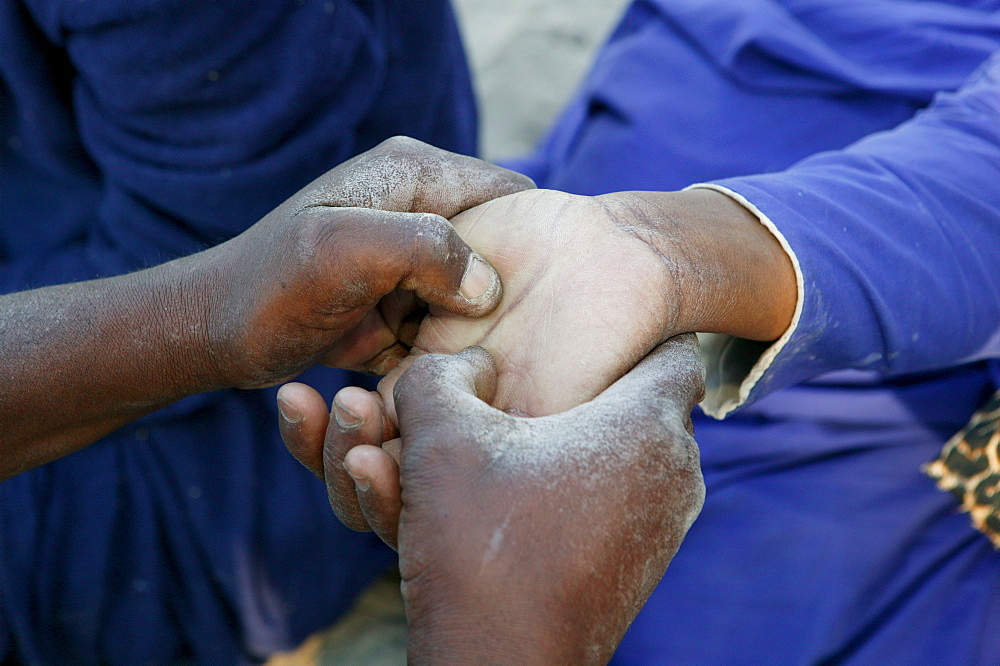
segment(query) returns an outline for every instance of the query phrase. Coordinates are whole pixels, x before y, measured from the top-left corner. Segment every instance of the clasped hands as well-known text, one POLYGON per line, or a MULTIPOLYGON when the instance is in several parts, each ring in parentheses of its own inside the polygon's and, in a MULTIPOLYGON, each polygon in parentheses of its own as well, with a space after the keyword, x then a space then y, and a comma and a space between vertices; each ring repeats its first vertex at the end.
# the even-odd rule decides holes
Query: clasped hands
MULTIPOLYGON (((348 307, 353 324, 321 358, 329 364, 388 373, 375 393, 348 387, 337 394, 330 413, 322 396, 303 384, 288 384, 279 391, 282 436, 294 455, 326 483, 333 508, 346 526, 374 531, 399 552, 410 631, 409 658, 415 662, 597 663, 607 660, 669 563, 702 505, 704 491, 689 413, 703 394, 704 373, 692 331, 717 330, 770 340, 781 332, 764 307, 735 311, 720 272, 752 278, 775 248, 750 242, 723 263, 705 263, 713 241, 699 226, 706 217, 730 219, 729 237, 760 240, 762 229, 716 192, 628 193, 591 198, 531 189, 530 182, 505 170, 404 140, 376 170, 342 165, 341 189, 403 194, 400 217, 354 212, 364 226, 330 231, 332 239, 376 241, 372 246, 331 244, 328 252, 341 252, 339 265, 371 281, 402 252, 408 272, 390 272, 374 301, 370 296, 348 307), (463 278, 475 285, 476 298, 462 297, 463 278)), ((274 356, 262 377, 292 376, 299 367, 273 368, 274 356)), ((366 284, 359 278, 340 291, 346 294, 366 284)), ((383 148, 355 159, 363 167, 383 148)), ((381 205, 376 198, 355 205, 381 205)), ((313 326, 306 314, 298 324, 313 326)))
POLYGON ((337 517, 355 530, 373 529, 399 552, 410 626, 410 660, 436 663, 477 658, 535 662, 606 660, 658 581, 702 504, 703 487, 688 415, 702 393, 703 373, 694 336, 672 337, 682 319, 675 277, 678 268, 652 240, 652 221, 635 218, 638 202, 606 201, 532 189, 507 172, 483 165, 464 181, 441 183, 440 198, 452 187, 476 190, 484 174, 518 191, 447 215, 459 237, 498 272, 503 286, 499 301, 474 312, 447 299, 429 300, 418 281, 403 283, 367 315, 398 337, 371 344, 364 325, 326 361, 349 368, 377 347, 381 354, 361 367, 390 371, 375 394, 349 387, 337 394, 331 415, 322 396, 303 384, 285 385, 279 393, 282 435, 293 454, 326 482, 337 517), (429 313, 416 310, 412 290, 430 304, 429 313))

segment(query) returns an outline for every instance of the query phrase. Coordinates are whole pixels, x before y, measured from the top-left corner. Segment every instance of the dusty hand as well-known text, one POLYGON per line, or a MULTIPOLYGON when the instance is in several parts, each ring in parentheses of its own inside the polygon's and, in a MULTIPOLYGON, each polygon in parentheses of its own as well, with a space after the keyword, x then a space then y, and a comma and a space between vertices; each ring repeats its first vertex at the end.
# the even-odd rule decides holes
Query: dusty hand
POLYGON ((495 273, 460 239, 445 219, 489 199, 532 187, 529 179, 480 161, 438 150, 416 141, 402 138, 388 141, 317 179, 244 233, 214 248, 140 271, 102 279, 58 285, 4 296, 0 343, 4 361, 0 374, 0 409, 6 425, 0 444, 0 480, 63 456, 156 409, 193 394, 234 387, 249 388, 277 383, 320 361, 343 367, 385 372, 408 351, 398 340, 411 341, 422 313, 415 296, 446 310, 467 315, 483 315, 495 306, 501 291, 495 273))
MULTIPOLYGON (((504 296, 498 308, 490 315, 475 321, 435 309, 423 322, 414 343, 415 352, 453 353, 472 345, 484 346, 495 359, 498 373, 495 407, 532 416, 552 415, 589 400, 628 370, 676 330, 679 298, 673 263, 651 242, 650 231, 644 224, 598 198, 574 196, 560 192, 536 190, 496 200, 456 216, 452 221, 459 235, 491 262, 503 278, 504 296)), ((392 414, 392 384, 405 365, 386 379, 381 390, 392 414)))
POLYGON ((395 138, 323 175, 240 236, 189 260, 206 276, 206 310, 211 321, 211 347, 225 384, 247 388, 273 384, 288 379, 315 362, 384 374, 408 353, 400 341, 411 342, 422 313, 415 298, 461 316, 479 316, 495 307, 501 291, 495 272, 462 241, 445 218, 499 196, 532 187, 528 179, 485 162, 439 150, 411 139, 395 138))
POLYGON ((418 359, 397 384, 396 395, 402 441, 388 446, 398 457, 377 446, 393 430, 376 395, 348 388, 338 396, 334 420, 325 425, 323 399, 302 384, 283 387, 281 398, 306 418, 281 426, 288 446, 302 462, 325 478, 334 508, 349 525, 372 524, 385 540, 398 545, 410 630, 410 658, 417 663, 465 663, 474 658, 514 663, 603 663, 662 575, 701 506, 704 490, 688 414, 702 394, 703 372, 693 335, 669 340, 593 401, 558 415, 532 419, 518 418, 488 406, 498 388, 496 368, 482 348, 473 348, 454 356, 430 355, 418 359), (351 412, 362 421, 348 425, 351 412))
MULTIPOLYGON (((493 200, 451 220, 459 234, 497 269, 505 285, 502 303, 488 316, 473 320, 432 308, 414 341, 414 354, 425 352, 453 353, 473 344, 485 347, 496 360, 498 380, 494 406, 533 416, 555 414, 591 399, 667 338, 685 332, 720 332, 761 340, 775 339, 787 327, 795 301, 795 282, 789 261, 772 236, 750 213, 724 195, 706 190, 670 193, 621 193, 597 197, 581 197, 553 191, 532 190, 493 200)), ((380 389, 392 414, 392 386, 405 364, 387 376, 380 389)))

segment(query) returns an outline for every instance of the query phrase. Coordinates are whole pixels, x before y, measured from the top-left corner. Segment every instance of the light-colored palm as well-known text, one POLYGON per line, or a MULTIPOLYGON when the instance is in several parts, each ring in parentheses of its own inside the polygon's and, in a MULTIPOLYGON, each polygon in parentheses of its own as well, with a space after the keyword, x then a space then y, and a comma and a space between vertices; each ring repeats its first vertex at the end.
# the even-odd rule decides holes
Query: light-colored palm
POLYGON ((497 199, 456 216, 452 221, 462 238, 496 268, 503 282, 504 296, 498 308, 488 317, 471 319, 434 311, 423 321, 414 346, 421 351, 451 353, 476 344, 489 350, 498 366, 497 393, 493 402, 499 408, 534 416, 553 414, 590 400, 631 368, 659 343, 669 337, 673 314, 672 279, 668 263, 643 239, 643 228, 618 222, 614 210, 598 198, 575 196, 555 191, 533 190, 497 199))

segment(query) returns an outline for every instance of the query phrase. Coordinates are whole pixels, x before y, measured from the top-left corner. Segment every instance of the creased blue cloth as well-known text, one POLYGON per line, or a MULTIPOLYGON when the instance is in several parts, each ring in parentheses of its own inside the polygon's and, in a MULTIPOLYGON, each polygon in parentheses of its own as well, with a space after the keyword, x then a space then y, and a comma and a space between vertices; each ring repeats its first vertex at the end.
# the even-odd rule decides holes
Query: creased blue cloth
POLYGON ((816 155, 781 173, 725 180, 719 183, 747 197, 781 229, 803 267, 805 301, 799 326, 759 387, 761 394, 841 368, 870 369, 888 375, 939 370, 1000 357, 1000 50, 956 93, 940 93, 926 111, 890 132, 873 135, 843 150, 816 155))
POLYGON ((756 401, 723 421, 695 420, 708 493, 705 508, 664 578, 619 648, 614 664, 1000 664, 1000 556, 920 470, 1000 384, 996 330, 1000 309, 1000 61, 982 64, 1000 49, 1000 2, 873 0, 638 0, 631 5, 571 105, 535 153, 513 163, 545 186, 588 195, 630 189, 665 190, 716 180, 758 205, 786 235, 804 265, 806 304, 800 329, 751 397, 756 401))
MULTIPOLYGON (((114 0, 103 2, 0 0, 0 291, 11 292, 37 286, 118 274, 202 249, 239 233, 321 173, 392 135, 405 134, 457 152, 474 153, 476 125, 470 82, 452 11, 445 0, 272 0, 266 1, 114 0)), ((34 664, 233 663, 259 660, 335 620, 368 582, 391 562, 394 555, 373 536, 352 533, 335 521, 320 483, 287 454, 278 437, 274 391, 223 392, 182 401, 84 450, 0 484, 0 657, 34 664)), ((329 397, 352 378, 347 372, 315 371, 307 378, 329 397)))

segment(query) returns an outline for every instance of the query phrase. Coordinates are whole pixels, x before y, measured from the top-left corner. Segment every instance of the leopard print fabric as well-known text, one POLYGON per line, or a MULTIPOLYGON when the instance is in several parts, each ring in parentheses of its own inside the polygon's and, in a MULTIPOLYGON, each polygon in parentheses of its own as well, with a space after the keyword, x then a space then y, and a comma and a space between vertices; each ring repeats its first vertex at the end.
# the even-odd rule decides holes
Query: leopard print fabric
POLYGON ((974 414, 968 426, 946 443, 939 458, 925 467, 926 473, 936 480, 938 487, 953 494, 960 502, 962 510, 968 512, 976 528, 983 532, 1000 551, 1000 390, 983 409, 974 414))

